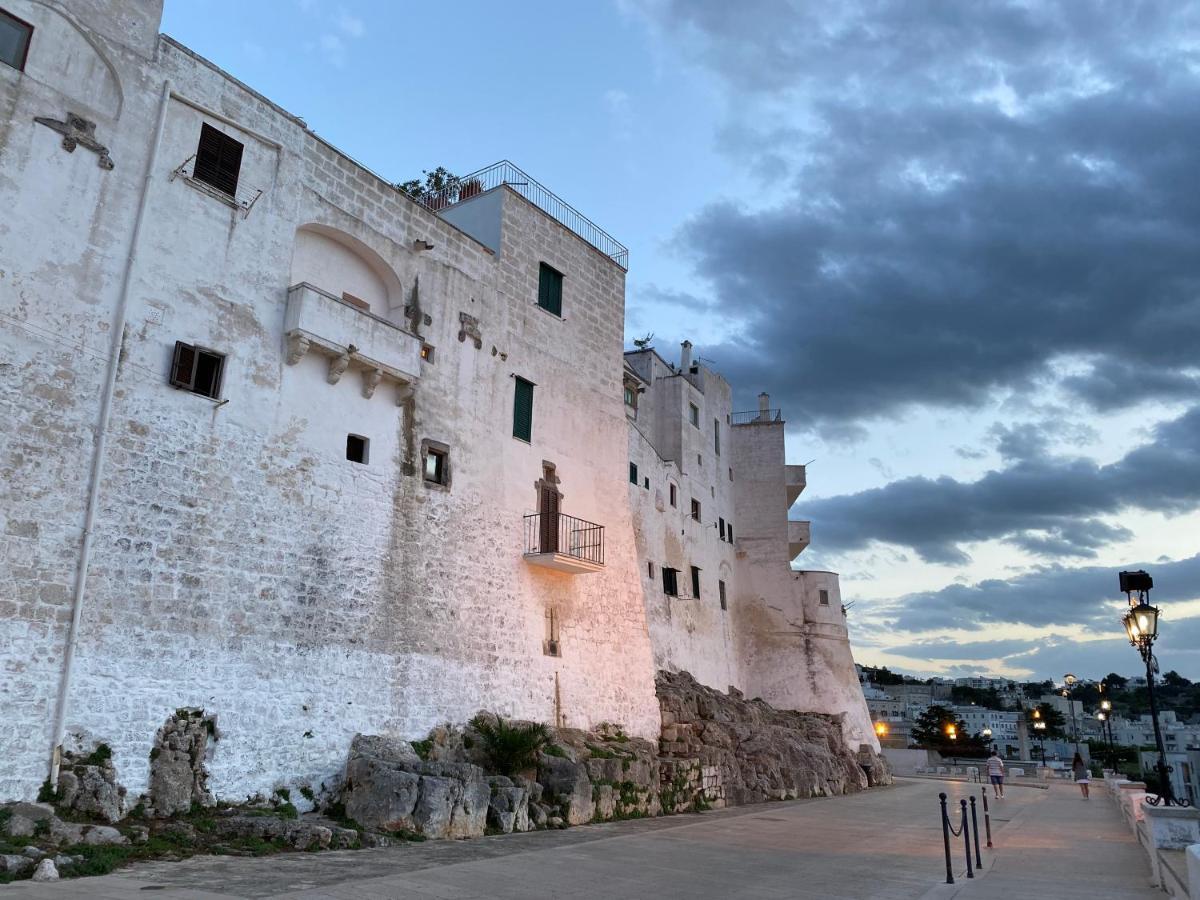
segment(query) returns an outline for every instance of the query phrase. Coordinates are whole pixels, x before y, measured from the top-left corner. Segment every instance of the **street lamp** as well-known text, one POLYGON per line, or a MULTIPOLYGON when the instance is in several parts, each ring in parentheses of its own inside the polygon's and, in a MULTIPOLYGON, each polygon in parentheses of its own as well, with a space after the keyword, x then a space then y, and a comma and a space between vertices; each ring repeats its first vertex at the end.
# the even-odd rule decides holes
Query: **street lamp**
POLYGON ((1035 709, 1033 727, 1037 733, 1037 737, 1039 742, 1042 760, 1042 767, 1046 768, 1046 762, 1044 746, 1044 732, 1046 728, 1046 723, 1040 719, 1040 713, 1035 709))
POLYGON ((1107 740, 1109 768, 1115 771, 1116 765, 1115 751, 1112 733, 1112 703, 1107 699, 1102 699, 1100 703, 1101 711, 1098 715, 1098 717, 1102 723, 1102 730, 1107 740))
POLYGON ((1070 691, 1073 686, 1078 680, 1073 674, 1067 673, 1064 677, 1064 682, 1065 686, 1062 692, 1062 696, 1067 699, 1069 711, 1070 711, 1072 724, 1072 735, 1074 740, 1076 752, 1079 753, 1079 746, 1078 733, 1073 702, 1070 698, 1070 691))
POLYGON ((882 739, 887 735, 889 730, 888 725, 884 722, 880 721, 875 724, 874 729, 878 738, 882 739))
POLYGON ((1138 650, 1146 665, 1149 704, 1159 760, 1156 765, 1159 781, 1159 796, 1155 798, 1147 797, 1146 802, 1152 805, 1177 806, 1190 806, 1189 800, 1175 798, 1169 775, 1171 768, 1167 764, 1164 744, 1159 723, 1154 690, 1154 671, 1156 665, 1153 653, 1153 643, 1157 637, 1159 609, 1149 604, 1148 596, 1154 582, 1147 572, 1138 570, 1119 572, 1120 590, 1128 596, 1129 608, 1122 620, 1130 643, 1138 650))

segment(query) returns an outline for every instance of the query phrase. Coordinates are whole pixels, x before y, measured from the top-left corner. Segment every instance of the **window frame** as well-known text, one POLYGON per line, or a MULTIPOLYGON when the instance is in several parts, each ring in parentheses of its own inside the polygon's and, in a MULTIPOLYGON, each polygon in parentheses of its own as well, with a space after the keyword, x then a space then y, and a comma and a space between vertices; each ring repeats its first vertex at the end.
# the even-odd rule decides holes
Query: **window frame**
POLYGON ((726 583, 723 579, 718 579, 719 597, 720 610, 727 610, 727 588, 726 583))
POLYGON ((662 578, 664 594, 667 596, 678 597, 678 570, 668 566, 660 566, 662 578))
POLYGON ((669 505, 673 508, 678 508, 678 490, 677 485, 672 482, 668 482, 669 486, 669 505))
POLYGON ((830 606, 829 593, 827 589, 818 589, 818 601, 820 606, 830 606))
POLYGON ((689 421, 692 426, 698 429, 700 428, 699 420, 700 408, 695 403, 688 401, 689 410, 688 411, 689 421))
POLYGON ((245 152, 245 144, 206 122, 202 122, 201 133, 197 144, 197 148, 190 178, 205 185, 224 196, 236 201, 237 191, 241 178, 242 164, 245 152), (222 183, 217 183, 222 172, 225 151, 232 151, 232 144, 237 146, 236 170, 233 174, 232 191, 222 183), (205 149, 206 135, 210 143, 207 151, 213 151, 212 143, 221 145, 216 149, 217 157, 213 164, 215 171, 209 171, 207 165, 202 175, 201 170, 201 151, 205 149))
POLYGON ((353 433, 348 433, 346 440, 346 460, 354 464, 365 465, 369 465, 370 453, 370 439, 365 436, 353 433), (357 455, 361 458, 355 458, 351 454, 351 446, 354 441, 358 442, 361 453, 357 455))
POLYGON ((36 28, 33 24, 24 20, 0 7, 0 17, 7 19, 14 23, 27 29, 19 63, 12 63, 0 58, 0 62, 8 65, 18 71, 23 73, 28 60, 33 38, 36 28))
POLYGON ((228 355, 210 348, 199 345, 176 340, 168 376, 168 384, 177 389, 218 402, 221 402, 228 355), (196 382, 200 361, 202 355, 214 358, 217 364, 216 372, 213 378, 213 393, 197 390, 196 382), (188 371, 186 379, 180 376, 181 369, 185 367, 184 357, 185 353, 193 354, 189 364, 185 364, 188 371))
POLYGON ((701 599, 701 593, 700 576, 701 568, 691 564, 690 569, 690 574, 693 599, 697 600, 701 599))
POLYGON ((561 319, 562 315, 563 285, 565 278, 563 273, 543 261, 539 261, 539 270, 537 306, 549 313, 561 319))
POLYGON ((639 480, 638 467, 636 463, 630 460, 629 465, 629 479, 630 483, 636 486, 639 484, 639 480))
POLYGON ((715 418, 713 419, 714 429, 714 451, 716 457, 720 457, 721 453, 720 428, 720 424, 719 419, 715 418))
POLYGON ((693 497, 691 500, 691 510, 690 515, 693 520, 699 523, 702 523, 702 506, 701 501, 693 497))
POLYGON ((513 428, 512 433, 513 438, 531 445, 532 441, 533 406, 534 402, 534 390, 536 384, 514 374, 513 428), (519 401, 523 387, 527 388, 528 406, 527 421, 523 422, 520 416, 520 410, 519 401), (521 434, 520 427, 523 423, 525 427, 525 433, 521 434))

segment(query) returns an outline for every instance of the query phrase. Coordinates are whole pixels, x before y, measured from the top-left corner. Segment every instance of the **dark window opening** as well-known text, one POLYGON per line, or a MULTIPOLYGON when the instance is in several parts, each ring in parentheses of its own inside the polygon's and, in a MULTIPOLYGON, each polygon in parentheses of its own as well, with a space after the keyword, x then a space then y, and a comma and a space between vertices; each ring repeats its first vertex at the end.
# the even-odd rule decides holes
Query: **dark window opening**
POLYGON ((719 535, 721 540, 724 541, 725 540, 726 530, 725 520, 723 518, 719 518, 719 535))
POLYGON ((360 435, 348 434, 346 444, 346 457, 349 461, 360 464, 367 464, 369 459, 369 439, 360 435))
POLYGON ((673 484, 669 484, 669 502, 671 507, 677 507, 677 487, 673 484))
POLYGON ((678 589, 677 578, 678 570, 664 566, 662 568, 662 576, 664 593, 670 596, 678 596, 678 589))
POLYGON ((732 523, 728 523, 726 527, 726 531, 727 539, 730 544, 734 543, 734 539, 733 528, 732 523))
POLYGON ((690 569, 692 592, 693 598, 699 600, 700 598, 700 568, 691 565, 690 569))
POLYGON ((630 461, 629 466, 629 481, 636 485, 638 482, 638 468, 636 464, 630 461))
POLYGON ((203 182, 232 197, 236 194, 244 145, 240 142, 207 124, 203 124, 192 175, 194 179, 203 182))
POLYGON ((432 364, 434 361, 435 348, 428 344, 423 344, 421 348, 420 355, 421 359, 432 364))
POLYGON ((691 501, 691 516, 695 521, 700 522, 701 520, 701 502, 693 498, 691 501))
POLYGON ((0 61, 20 71, 24 70, 32 34, 34 29, 32 25, 19 19, 0 9, 0 61))
POLYGON ((648 577, 653 580, 655 577, 655 565, 652 561, 648 563, 648 577))
POLYGON ((424 467, 424 480, 435 484, 444 485, 447 480, 447 452, 430 448, 426 452, 424 467))
POLYGON ((689 421, 694 427, 699 428, 699 417, 700 411, 698 406, 689 402, 689 421))
POLYGON ((643 485, 646 490, 650 490, 650 481, 648 477, 644 477, 643 481, 643 485))
POLYGON ((513 437, 531 443, 533 398, 534 384, 516 376, 515 385, 513 423, 513 437))
POLYGON ((544 263, 540 263, 539 276, 538 305, 557 316, 561 317, 562 307, 562 292, 563 274, 544 263))
POLYGON ((719 590, 719 599, 720 607, 723 611, 727 609, 727 603, 726 584, 724 580, 719 580, 718 584, 719 590))
POLYGON ((214 351, 177 341, 175 347, 169 382, 172 386, 214 399, 219 399, 222 384, 225 356, 214 351))
POLYGON ((827 590, 821 589, 819 592, 819 601, 820 605, 827 606, 829 605, 829 594, 827 590))
POLYGON ((714 418, 713 422, 714 428, 714 447, 715 455, 719 457, 721 452, 720 445, 720 428, 718 419, 714 418))

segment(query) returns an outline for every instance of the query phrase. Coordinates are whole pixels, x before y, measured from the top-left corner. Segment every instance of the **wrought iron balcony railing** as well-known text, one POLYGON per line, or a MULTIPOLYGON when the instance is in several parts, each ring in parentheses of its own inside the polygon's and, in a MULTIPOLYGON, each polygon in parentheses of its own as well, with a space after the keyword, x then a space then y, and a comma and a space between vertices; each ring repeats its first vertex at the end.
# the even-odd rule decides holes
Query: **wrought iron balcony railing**
POLYGON ((441 190, 423 194, 416 198, 419 203, 436 212, 502 185, 506 185, 613 260, 624 269, 628 269, 628 249, 567 203, 507 159, 456 179, 441 190))
POLYGON ((591 571, 604 565, 604 527, 575 517, 563 514, 531 514, 524 517, 524 554, 528 557, 553 555, 569 566, 573 560, 581 564, 579 571, 591 571))
POLYGON ((731 418, 731 425, 778 423, 783 423, 781 409, 761 409, 732 413, 731 418))

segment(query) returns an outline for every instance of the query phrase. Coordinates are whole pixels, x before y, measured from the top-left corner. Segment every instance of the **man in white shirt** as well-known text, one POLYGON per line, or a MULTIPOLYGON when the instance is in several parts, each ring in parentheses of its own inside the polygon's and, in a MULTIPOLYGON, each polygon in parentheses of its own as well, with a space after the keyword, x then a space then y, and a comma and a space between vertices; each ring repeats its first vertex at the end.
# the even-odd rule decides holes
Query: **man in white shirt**
POLYGON ((987 770, 994 792, 996 798, 1001 800, 1004 796, 1004 782, 1005 766, 1003 761, 999 756, 997 751, 994 748, 991 754, 987 761, 987 770))

